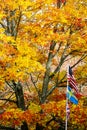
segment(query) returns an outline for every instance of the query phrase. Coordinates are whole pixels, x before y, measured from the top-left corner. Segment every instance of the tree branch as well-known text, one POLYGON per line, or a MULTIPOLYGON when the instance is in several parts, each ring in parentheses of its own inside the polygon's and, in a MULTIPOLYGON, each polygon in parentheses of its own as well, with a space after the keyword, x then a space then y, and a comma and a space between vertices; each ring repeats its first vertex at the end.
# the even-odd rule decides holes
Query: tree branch
POLYGON ((70 68, 73 68, 84 59, 87 57, 87 54, 83 54, 82 57, 70 68))
POLYGON ((53 56, 53 51, 56 45, 56 42, 54 41, 50 41, 53 43, 51 43, 49 52, 48 59, 46 65, 46 70, 43 82, 42 93, 42 99, 41 97, 42 101, 43 103, 45 101, 48 88, 49 81, 50 69, 51 64, 53 56))
POLYGON ((6 26, 1 22, 0 21, 1 26, 5 29, 6 29, 6 26))
MULTIPOLYGON (((17 24, 16 28, 16 32, 15 39, 16 40, 18 32, 19 25, 21 20, 22 12, 20 11, 20 12, 17 24)), ((19 9, 20 10, 20 6, 19 9)))
POLYGON ((15 130, 15 128, 8 127, 0 125, 0 129, 3 130, 15 130))
POLYGON ((14 86, 13 88, 12 86, 9 82, 5 80, 6 84, 13 90, 14 90, 14 86))
POLYGON ((51 74, 49 78, 51 78, 49 79, 53 78, 56 73, 59 72, 61 67, 64 62, 64 61, 66 58, 66 56, 64 55, 68 47, 68 45, 67 43, 62 54, 60 61, 58 65, 54 71, 53 74, 51 74))
POLYGON ((32 75, 30 73, 31 80, 38 94, 38 95, 40 99, 40 94, 39 90, 36 85, 37 80, 38 82, 38 77, 36 81, 34 81, 32 75))
POLYGON ((0 100, 8 101, 11 102, 16 103, 16 101, 9 99, 4 98, 0 98, 0 100))

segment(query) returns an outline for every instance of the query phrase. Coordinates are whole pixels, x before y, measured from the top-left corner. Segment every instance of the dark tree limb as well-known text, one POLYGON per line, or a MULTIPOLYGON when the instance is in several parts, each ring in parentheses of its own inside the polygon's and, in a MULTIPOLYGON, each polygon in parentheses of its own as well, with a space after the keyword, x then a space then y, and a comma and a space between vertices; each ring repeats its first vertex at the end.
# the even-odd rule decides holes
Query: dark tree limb
POLYGON ((0 98, 0 100, 6 101, 10 102, 17 103, 16 101, 9 99, 4 98, 0 98))
POLYGON ((17 130, 14 128, 8 127, 0 125, 0 129, 3 130, 17 130))

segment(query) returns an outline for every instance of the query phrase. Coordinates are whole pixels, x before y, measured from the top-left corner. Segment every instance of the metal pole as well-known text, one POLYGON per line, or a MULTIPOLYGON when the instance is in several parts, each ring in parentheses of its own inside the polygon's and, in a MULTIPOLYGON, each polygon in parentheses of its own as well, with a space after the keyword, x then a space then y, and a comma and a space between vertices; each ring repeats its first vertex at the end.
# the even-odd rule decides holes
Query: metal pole
MULTIPOLYGON (((67 79, 67 83, 66 94, 66 119, 65 126, 65 130, 67 130, 68 119, 67 118, 67 108, 68 100, 67 96, 68 88, 68 81, 67 79)), ((67 75, 69 72, 68 73, 69 70, 69 65, 67 68, 67 75)))

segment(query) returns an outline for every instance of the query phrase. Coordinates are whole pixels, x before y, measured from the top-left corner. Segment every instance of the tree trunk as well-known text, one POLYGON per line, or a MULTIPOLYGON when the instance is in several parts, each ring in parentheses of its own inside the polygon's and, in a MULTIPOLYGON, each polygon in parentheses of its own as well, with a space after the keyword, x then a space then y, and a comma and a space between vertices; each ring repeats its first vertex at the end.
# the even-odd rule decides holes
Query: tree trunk
POLYGON ((18 84, 14 83, 15 87, 15 95, 17 100, 17 104, 18 108, 21 108, 23 110, 27 109, 25 107, 24 97, 23 90, 22 86, 20 82, 16 83, 18 84))
MULTIPOLYGON (((13 82, 15 89, 15 95, 17 100, 17 104, 18 108, 22 109, 24 112, 26 108, 25 105, 24 98, 23 89, 21 83, 19 82, 16 84, 13 80, 13 82)), ((23 122, 23 125, 21 126, 21 130, 28 130, 28 126, 26 122, 23 122)))
POLYGON ((50 78, 50 67, 52 63, 53 55, 53 51, 56 45, 56 42, 54 41, 52 41, 52 44, 50 46, 50 51, 48 55, 48 59, 46 65, 46 71, 44 77, 42 90, 41 103, 42 104, 46 101, 47 97, 48 87, 50 80, 49 76, 50 78))
POLYGON ((36 130, 43 130, 45 128, 37 123, 36 126, 36 130))
POLYGON ((28 126, 26 122, 23 122, 23 125, 21 126, 21 130, 28 130, 28 126))

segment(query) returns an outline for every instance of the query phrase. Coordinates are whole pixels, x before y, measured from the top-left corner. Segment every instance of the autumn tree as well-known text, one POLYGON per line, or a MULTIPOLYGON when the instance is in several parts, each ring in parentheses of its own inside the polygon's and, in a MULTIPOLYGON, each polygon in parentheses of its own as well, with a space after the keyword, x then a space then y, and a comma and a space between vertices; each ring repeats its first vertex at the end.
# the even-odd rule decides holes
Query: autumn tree
MULTIPOLYGON (((19 0, 17 1, 7 0, 0 1, 0 59, 0 72, 1 98, 1 102, 5 101, 6 105, 9 106, 8 102, 13 103, 13 107, 17 107, 24 111, 26 111, 30 105, 29 100, 27 102, 25 96, 26 96, 24 91, 29 90, 29 94, 32 90, 36 96, 35 101, 39 104, 43 104, 47 102, 49 97, 57 87, 66 87, 66 70, 67 64, 71 64, 72 69, 75 68, 74 71, 76 75, 77 82, 81 84, 85 83, 87 79, 86 69, 87 63, 86 65, 87 59, 87 45, 86 47, 87 39, 87 31, 86 33, 87 25, 87 18, 86 20, 87 13, 86 8, 87 10, 87 3, 83 1, 78 1, 70 0, 66 1, 62 0, 58 1, 54 0, 46 0, 48 1, 40 0, 31 1, 27 0, 19 0), (84 8, 84 13, 82 12, 84 8)), ((21 124, 21 130, 28 130, 27 121, 23 119, 23 124, 21 124)), ((39 126, 37 122, 37 128, 39 126)))

